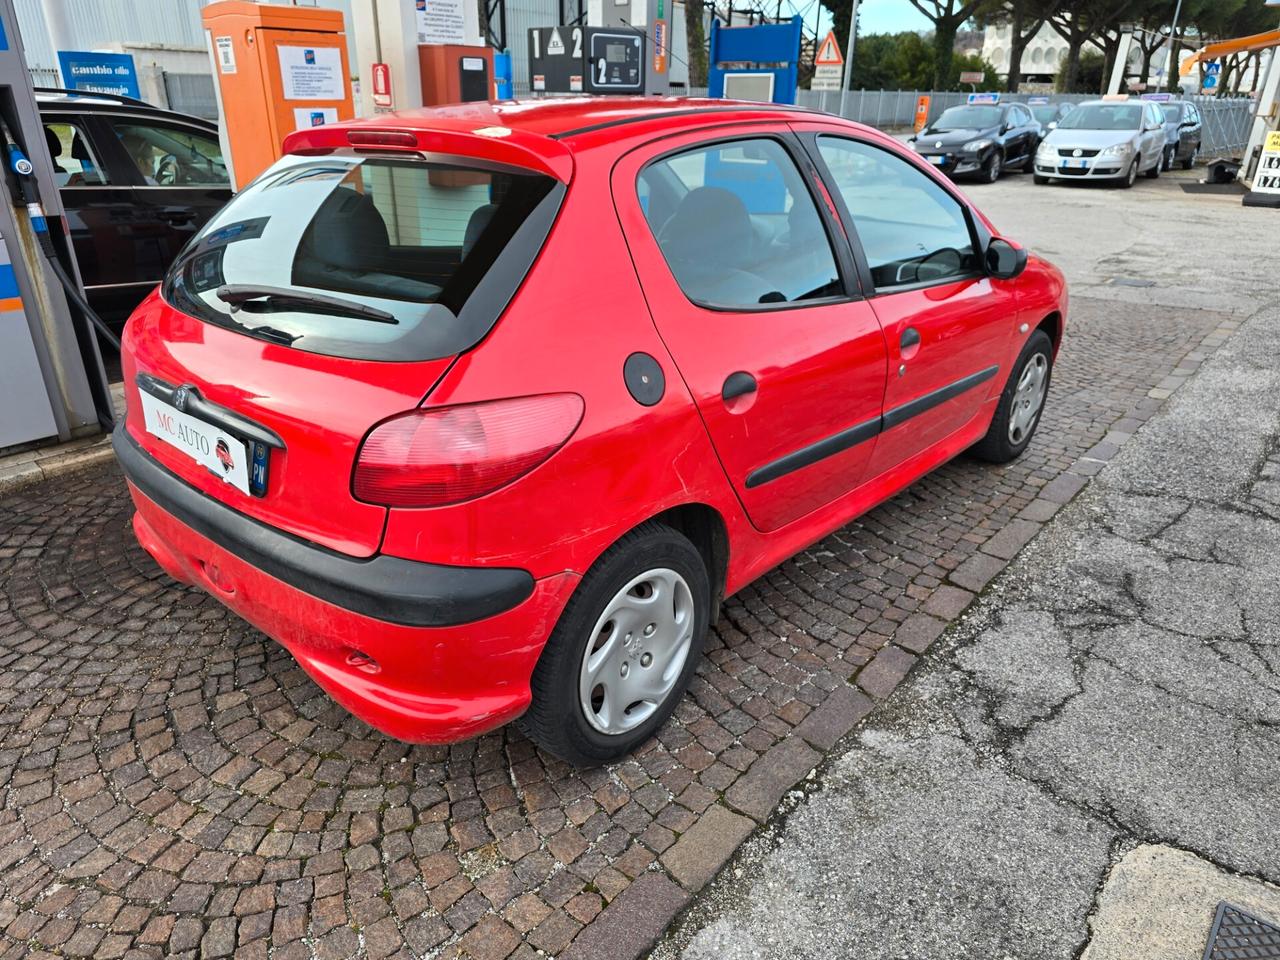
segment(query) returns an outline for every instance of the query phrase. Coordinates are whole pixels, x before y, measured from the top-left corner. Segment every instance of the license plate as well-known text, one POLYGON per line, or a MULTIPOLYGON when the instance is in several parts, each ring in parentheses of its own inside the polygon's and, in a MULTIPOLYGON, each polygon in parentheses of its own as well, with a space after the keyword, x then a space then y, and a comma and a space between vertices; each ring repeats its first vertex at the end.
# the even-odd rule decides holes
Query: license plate
POLYGON ((1062 161, 1062 165, 1064 168, 1087 169, 1088 165, 1088 159, 1066 159, 1062 161))
MULTIPOLYGON (((139 391, 146 431, 180 451, 209 470, 216 476, 246 494, 250 494, 249 453, 245 442, 208 423, 202 421, 143 391, 139 391)), ((265 458, 263 466, 263 485, 265 489, 265 458)))
POLYGON ((947 160, 946 155, 941 156, 931 156, 927 159, 932 163, 940 166, 945 164, 947 160))

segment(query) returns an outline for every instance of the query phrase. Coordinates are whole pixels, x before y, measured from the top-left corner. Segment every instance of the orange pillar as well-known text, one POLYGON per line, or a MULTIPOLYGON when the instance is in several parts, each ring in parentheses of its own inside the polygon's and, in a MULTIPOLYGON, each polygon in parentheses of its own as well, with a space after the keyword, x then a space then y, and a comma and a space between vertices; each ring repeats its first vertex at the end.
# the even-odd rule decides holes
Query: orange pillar
POLYGON ((222 0, 203 7, 202 18, 208 36, 226 143, 229 147, 234 186, 243 187, 281 156, 283 139, 294 130, 354 118, 354 110, 342 11, 311 7, 266 5, 245 0, 222 0))

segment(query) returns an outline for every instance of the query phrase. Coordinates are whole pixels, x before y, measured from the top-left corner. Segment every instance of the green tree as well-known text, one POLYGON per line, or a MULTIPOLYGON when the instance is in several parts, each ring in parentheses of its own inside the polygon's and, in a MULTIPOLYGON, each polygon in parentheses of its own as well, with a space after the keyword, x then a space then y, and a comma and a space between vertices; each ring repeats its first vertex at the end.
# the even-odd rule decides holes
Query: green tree
POLYGON ((1064 52, 1056 79, 1055 89, 1061 93, 1097 93, 1104 82, 1105 58, 1103 53, 1095 49, 1081 51, 1076 59, 1073 71, 1068 69, 1069 53, 1064 52))
POLYGON ((950 75, 956 35, 961 26, 972 17, 995 12, 1001 8, 1003 0, 908 0, 914 7, 934 24, 933 46, 934 58, 933 89, 944 89, 950 75))
POLYGON ((1000 26, 1007 25, 1010 29, 1009 65, 1006 89, 1011 93, 1019 90, 1022 58, 1026 48, 1045 23, 1057 5, 1057 0, 1006 0, 993 10, 989 10, 983 18, 983 23, 1000 26))

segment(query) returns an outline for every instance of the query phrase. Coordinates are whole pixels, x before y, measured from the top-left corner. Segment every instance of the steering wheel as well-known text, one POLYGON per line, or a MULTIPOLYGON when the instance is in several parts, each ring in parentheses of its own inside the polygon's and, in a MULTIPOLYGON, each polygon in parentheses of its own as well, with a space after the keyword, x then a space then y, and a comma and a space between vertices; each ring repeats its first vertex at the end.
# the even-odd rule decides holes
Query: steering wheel
POLYGON ((179 171, 179 162, 176 156, 172 154, 167 154, 160 158, 155 165, 154 179, 158 185, 176 185, 179 171))

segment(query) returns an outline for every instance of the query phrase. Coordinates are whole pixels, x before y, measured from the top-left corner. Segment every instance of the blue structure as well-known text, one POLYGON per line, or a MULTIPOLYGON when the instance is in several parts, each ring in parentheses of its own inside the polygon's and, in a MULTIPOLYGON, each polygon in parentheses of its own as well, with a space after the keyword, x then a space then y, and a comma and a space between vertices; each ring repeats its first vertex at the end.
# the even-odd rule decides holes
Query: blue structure
MULTIPOLYGON (((795 102, 798 79, 798 71, 803 19, 797 15, 790 22, 743 27, 723 27, 716 18, 712 20, 710 40, 708 82, 710 97, 725 97, 726 77, 730 77, 730 87, 737 86, 736 77, 772 77, 772 102, 791 104, 795 102)), ((743 95, 730 88, 729 96, 743 95)))
POLYGON ((509 51, 494 52, 493 59, 493 77, 495 85, 495 99, 500 100, 509 100, 514 98, 513 89, 512 58, 509 51))
POLYGON ((139 99, 140 94, 134 61, 132 55, 81 51, 58 51, 58 58, 64 85, 67 89, 120 95, 139 99))

